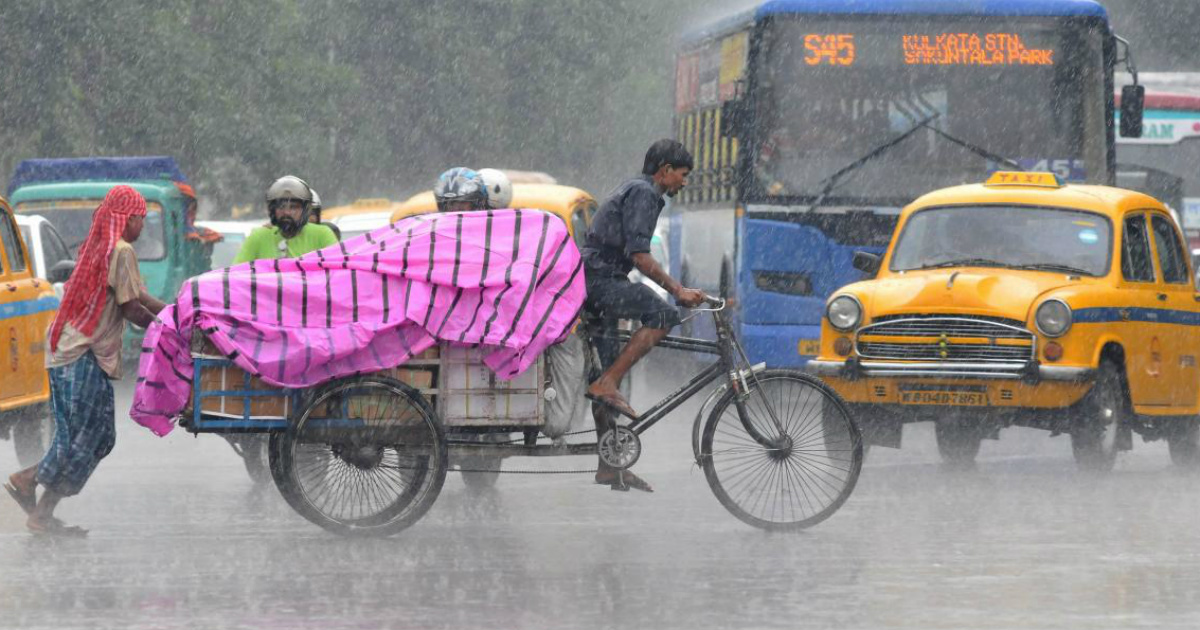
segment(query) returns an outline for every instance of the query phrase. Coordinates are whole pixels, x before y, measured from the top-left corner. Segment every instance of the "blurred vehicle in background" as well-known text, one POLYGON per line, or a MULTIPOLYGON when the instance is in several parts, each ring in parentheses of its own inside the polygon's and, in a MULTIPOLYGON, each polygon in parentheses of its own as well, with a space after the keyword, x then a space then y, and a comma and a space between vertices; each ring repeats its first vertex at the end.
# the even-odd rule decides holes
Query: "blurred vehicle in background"
POLYGON ((197 221, 195 226, 209 229, 221 235, 223 240, 215 244, 211 256, 211 269, 217 269, 230 266, 248 235, 256 227, 264 225, 264 221, 197 221))
MULTIPOLYGON (((529 183, 514 181, 512 206, 516 208, 528 208, 542 210, 555 214, 564 220, 576 243, 581 245, 583 237, 597 207, 597 202, 589 193, 578 188, 555 184, 529 183)), ((431 190, 414 195, 396 207, 389 218, 393 223, 409 216, 436 211, 436 204, 431 190)), ((506 174, 514 172, 505 170, 506 174)))
MULTIPOLYGON (((58 267, 65 273, 67 269, 73 268, 75 259, 55 227, 45 218, 39 215, 17 215, 15 218, 23 239, 29 250, 36 278, 49 279, 51 271, 58 267)), ((63 293, 64 281, 51 282, 56 295, 61 300, 63 293)))
MULTIPOLYGON (((147 203, 147 213, 140 238, 134 245, 145 286, 150 294, 167 303, 173 302, 182 282, 211 268, 212 241, 189 238, 187 210, 193 199, 184 194, 176 183, 186 183, 186 178, 172 157, 141 157, 42 159, 26 160, 18 164, 9 183, 10 200, 16 214, 41 215, 52 223, 73 255, 86 238, 91 225, 91 215, 111 188, 119 183, 131 186, 143 196, 147 203)), ((128 326, 122 354, 128 360, 136 360, 144 330, 135 326, 128 326)))
POLYGON ((345 241, 390 224, 391 211, 386 210, 354 214, 342 215, 333 220, 325 219, 325 223, 331 223, 337 226, 341 233, 341 239, 345 241))
POLYGON ((35 277, 32 259, 6 201, 0 196, 0 330, 4 331, 0 343, 0 439, 13 439, 19 464, 24 468, 36 463, 47 450, 53 431, 53 422, 49 407, 49 382, 44 363, 46 331, 55 315, 60 303, 48 281, 35 277))

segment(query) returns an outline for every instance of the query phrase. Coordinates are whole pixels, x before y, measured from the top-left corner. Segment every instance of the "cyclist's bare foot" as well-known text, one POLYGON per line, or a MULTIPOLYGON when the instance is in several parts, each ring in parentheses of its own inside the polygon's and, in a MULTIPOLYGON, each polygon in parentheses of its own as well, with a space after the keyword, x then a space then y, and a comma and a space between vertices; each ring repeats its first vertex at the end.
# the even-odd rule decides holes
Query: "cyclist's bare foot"
POLYGON ((588 399, 609 407, 618 412, 630 418, 638 418, 637 412, 632 408, 619 391, 614 388, 606 388, 599 381, 590 385, 585 396, 588 399))
POLYGON ((595 481, 596 484, 614 486, 618 484, 619 480, 623 480, 624 484, 630 488, 649 493, 654 492, 653 487, 646 481, 628 470, 620 471, 612 469, 601 469, 596 472, 595 481), (623 476, 619 477, 623 471, 623 476))

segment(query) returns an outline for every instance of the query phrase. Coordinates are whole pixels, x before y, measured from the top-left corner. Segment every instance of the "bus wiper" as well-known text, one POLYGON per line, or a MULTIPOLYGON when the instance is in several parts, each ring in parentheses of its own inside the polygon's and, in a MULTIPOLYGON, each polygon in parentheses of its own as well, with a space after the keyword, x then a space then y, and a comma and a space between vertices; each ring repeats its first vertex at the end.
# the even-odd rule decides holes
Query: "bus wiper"
POLYGON ((1092 272, 1082 269, 1066 265, 1054 263, 1037 263, 1015 266, 1012 268, 1022 270, 1047 271, 1058 271, 1074 275, 1086 275, 1090 276, 1094 275, 1092 272))
POLYGON ((1000 267, 1007 268, 1012 266, 1002 262, 983 258, 968 258, 943 262, 919 267, 920 270, 945 268, 952 267, 984 266, 989 267, 1000 267))
POLYGON ((963 147, 972 152, 994 162, 1003 164, 1013 169, 1020 171, 1025 171, 1027 170, 1018 163, 1008 158, 1000 156, 974 144, 958 138, 942 130, 927 124, 927 122, 922 122, 919 126, 924 126, 937 135, 948 141, 963 147))
POLYGON ((932 128, 927 125, 939 117, 941 113, 935 113, 917 122, 902 134, 881 144, 853 162, 835 172, 824 180, 826 184, 812 204, 807 208, 806 212, 810 212, 823 205, 825 201, 843 176, 859 168, 877 157, 889 149, 899 144, 923 127, 932 128))

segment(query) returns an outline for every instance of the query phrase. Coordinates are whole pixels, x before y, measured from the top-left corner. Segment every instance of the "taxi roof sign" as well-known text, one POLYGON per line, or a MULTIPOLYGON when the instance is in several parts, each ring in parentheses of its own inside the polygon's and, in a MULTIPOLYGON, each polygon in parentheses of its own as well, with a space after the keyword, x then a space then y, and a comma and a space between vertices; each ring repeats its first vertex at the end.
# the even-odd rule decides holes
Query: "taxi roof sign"
POLYGON ((985 182, 985 186, 1012 186, 1054 188, 1061 188, 1063 184, 1054 173, 1046 172, 1029 172, 997 171, 985 182))

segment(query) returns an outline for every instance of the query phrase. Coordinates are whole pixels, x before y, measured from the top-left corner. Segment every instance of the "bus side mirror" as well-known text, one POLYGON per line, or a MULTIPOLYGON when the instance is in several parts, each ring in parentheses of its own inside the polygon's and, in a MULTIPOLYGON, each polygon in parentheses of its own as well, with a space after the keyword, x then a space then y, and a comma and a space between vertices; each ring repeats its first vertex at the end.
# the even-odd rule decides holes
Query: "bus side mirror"
POLYGON ((852 267, 863 272, 869 276, 874 276, 880 269, 882 260, 880 256, 865 252, 857 251, 853 253, 852 267))
POLYGON ((1141 138, 1143 131, 1143 118, 1145 94, 1145 88, 1141 85, 1128 85, 1122 87, 1120 111, 1120 136, 1128 138, 1141 138))
POLYGON ((750 124, 750 112, 744 99, 732 99, 721 102, 721 136, 726 137, 745 137, 747 129, 750 124))
POLYGON ((76 266, 76 262, 72 260, 62 260, 55 264, 47 272, 48 277, 47 280, 54 284, 65 283, 70 277, 76 266))

